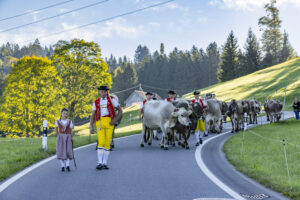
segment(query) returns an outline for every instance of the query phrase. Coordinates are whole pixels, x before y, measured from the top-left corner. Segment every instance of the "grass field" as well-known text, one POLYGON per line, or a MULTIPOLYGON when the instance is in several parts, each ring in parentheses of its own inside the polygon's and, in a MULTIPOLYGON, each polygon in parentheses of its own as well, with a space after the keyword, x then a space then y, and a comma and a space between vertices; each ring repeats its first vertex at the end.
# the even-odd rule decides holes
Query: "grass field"
MULTIPOLYGON (((242 100, 243 99, 251 99, 255 98, 262 103, 268 98, 270 99, 275 98, 283 101, 284 93, 281 89, 287 86, 287 105, 291 105, 295 97, 296 96, 300 98, 300 58, 296 58, 291 60, 253 73, 233 80, 222 83, 217 84, 206 88, 200 89, 202 94, 207 93, 216 93, 216 98, 225 101, 229 101, 232 99, 242 100)), ((189 99, 193 98, 193 93, 189 93, 184 96, 189 99)), ((287 107, 286 110, 291 110, 291 107, 287 107)))
POLYGON ((300 199, 300 125, 300 121, 296 121, 297 120, 293 119, 272 124, 263 125, 244 132, 244 144, 243 141, 243 133, 241 132, 235 135, 225 143, 224 148, 227 158, 237 169, 246 175, 256 180, 267 187, 279 192, 293 199, 300 199), (285 161, 283 141, 284 139, 286 142, 286 150, 288 165, 290 172, 292 189, 290 185, 285 161))

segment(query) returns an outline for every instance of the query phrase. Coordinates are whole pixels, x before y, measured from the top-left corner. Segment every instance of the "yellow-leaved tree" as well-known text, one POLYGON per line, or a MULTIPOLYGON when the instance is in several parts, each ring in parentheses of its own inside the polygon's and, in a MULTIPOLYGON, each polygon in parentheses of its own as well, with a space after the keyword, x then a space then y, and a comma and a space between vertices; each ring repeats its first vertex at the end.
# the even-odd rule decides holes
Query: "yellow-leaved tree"
POLYGON ((38 132, 44 119, 48 120, 50 126, 53 126, 55 120, 55 116, 59 116, 59 106, 65 102, 62 96, 63 90, 61 87, 61 80, 57 73, 56 69, 50 60, 46 57, 32 57, 26 56, 19 59, 17 63, 12 65, 12 69, 5 81, 5 85, 1 102, 0 114, 1 118, 1 130, 7 133, 22 133, 23 136, 32 136, 38 132))
POLYGON ((59 41, 55 46, 54 54, 52 57, 53 62, 57 68, 62 81, 62 86, 65 91, 63 95, 65 100, 66 100, 65 107, 69 108, 69 118, 73 120, 77 118, 87 118, 91 113, 92 103, 99 94, 96 87, 102 84, 111 85, 111 75, 107 72, 108 66, 101 57, 101 51, 98 44, 93 42, 87 42, 83 40, 75 39, 69 41, 59 41))

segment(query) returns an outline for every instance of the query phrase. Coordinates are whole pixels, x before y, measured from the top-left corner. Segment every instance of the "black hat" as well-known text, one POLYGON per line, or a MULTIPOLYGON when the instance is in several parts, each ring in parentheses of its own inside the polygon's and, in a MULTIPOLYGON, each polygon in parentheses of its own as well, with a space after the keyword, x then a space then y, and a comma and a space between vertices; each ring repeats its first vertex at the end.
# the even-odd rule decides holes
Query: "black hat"
POLYGON ((199 95, 201 93, 198 91, 194 91, 193 95, 194 94, 195 95, 199 95))
POLYGON ((167 93, 170 94, 177 94, 172 90, 171 90, 167 93))
POLYGON ((104 85, 100 85, 102 86, 98 87, 98 90, 107 90, 105 91, 109 90, 108 86, 104 85))
POLYGON ((148 92, 144 95, 152 95, 152 93, 150 92, 148 92))

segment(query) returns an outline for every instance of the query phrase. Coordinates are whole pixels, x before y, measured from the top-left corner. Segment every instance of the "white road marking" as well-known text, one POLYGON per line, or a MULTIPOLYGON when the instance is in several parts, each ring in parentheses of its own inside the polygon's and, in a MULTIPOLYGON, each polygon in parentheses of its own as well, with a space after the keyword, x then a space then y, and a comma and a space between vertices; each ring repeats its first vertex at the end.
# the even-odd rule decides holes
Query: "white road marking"
MULTIPOLYGON (((55 155, 48 158, 42 160, 37 163, 30 166, 24 169, 15 175, 3 182, 0 186, 0 193, 4 190, 10 185, 25 175, 38 167, 39 167, 52 160, 56 158, 56 155, 55 155)), ((88 147, 97 144, 95 143, 90 143, 92 144, 85 145, 74 149, 74 151, 76 151, 80 149, 88 147)), ((118 138, 117 138, 114 140, 122 139, 134 136, 136 136, 139 134, 133 134, 135 135, 126 136, 118 138)))
POLYGON ((204 141, 202 145, 198 146, 195 152, 195 157, 198 165, 204 174, 213 182, 224 191, 234 198, 237 199, 241 200, 245 200, 245 198, 244 198, 236 192, 234 191, 226 185, 220 180, 207 168, 202 159, 201 155, 201 151, 205 144, 209 142, 209 141, 217 138, 226 134, 231 133, 231 131, 227 131, 229 132, 222 133, 216 136, 209 138, 209 139, 204 141))

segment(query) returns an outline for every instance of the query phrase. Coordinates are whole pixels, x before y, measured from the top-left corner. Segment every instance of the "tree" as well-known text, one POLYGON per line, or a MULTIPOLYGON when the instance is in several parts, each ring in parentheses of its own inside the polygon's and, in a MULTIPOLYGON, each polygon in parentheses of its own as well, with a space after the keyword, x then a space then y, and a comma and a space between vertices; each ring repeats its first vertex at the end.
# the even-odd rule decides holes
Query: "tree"
POLYGON ((248 74, 256 71, 260 69, 261 61, 261 53, 258 40, 257 41, 256 37, 250 28, 248 32, 248 35, 245 46, 245 62, 244 64, 246 65, 244 69, 245 69, 245 74, 248 74))
MULTIPOLYGON (((114 72, 113 80, 112 91, 113 92, 124 90, 134 86, 137 85, 138 79, 137 73, 135 69, 134 64, 130 62, 123 62, 114 72)), ((130 94, 132 92, 130 89, 129 91, 125 91, 118 94, 119 102, 123 103, 130 94)))
POLYGON ((210 43, 206 49, 207 61, 207 66, 209 69, 208 75, 209 77, 208 85, 210 85, 214 84, 218 82, 217 75, 218 65, 220 61, 220 55, 217 44, 216 42, 212 42, 214 43, 210 43))
POLYGON ((59 113, 58 109, 63 100, 61 97, 63 91, 60 87, 61 83, 61 79, 57 76, 57 72, 51 61, 46 58, 36 57, 35 56, 31 57, 26 56, 18 60, 17 64, 14 64, 10 75, 5 80, 5 86, 1 103, 1 117, 2 115, 1 126, 4 131, 10 133, 16 132, 28 136, 35 134, 41 125, 43 120, 47 119, 52 126, 55 119, 59 113))
POLYGON ((264 51, 265 55, 263 62, 264 66, 269 66, 280 63, 279 62, 280 56, 280 52, 282 41, 282 35, 280 31, 281 24, 282 22, 279 18, 279 11, 277 7, 275 6, 276 2, 276 0, 270 0, 270 3, 267 3, 264 7, 266 11, 267 15, 260 18, 258 23, 260 27, 263 32, 262 39, 262 50, 264 51))
POLYGON ((65 107, 69 108, 69 115, 71 119, 88 117, 90 115, 92 102, 99 95, 97 87, 103 84, 110 86, 111 84, 111 75, 107 71, 108 67, 101 57, 101 51, 98 44, 77 39, 74 39, 69 42, 65 41, 60 41, 56 44, 54 54, 52 57, 53 62, 57 68, 63 83, 63 87, 66 91, 63 95, 66 101, 65 107))
POLYGON ((233 31, 231 31, 223 48, 223 52, 222 53, 218 71, 218 81, 221 82, 230 80, 238 76, 236 71, 238 67, 238 47, 237 40, 234 35, 233 31))
POLYGON ((294 51, 290 43, 289 44, 288 35, 285 30, 283 36, 283 43, 282 48, 280 52, 280 62, 284 62, 294 57, 295 55, 294 56, 294 51))
POLYGON ((42 57, 44 55, 44 51, 38 39, 36 39, 33 44, 30 44, 28 48, 29 48, 29 56, 33 56, 34 55, 38 57, 42 57))
POLYGON ((151 55, 149 49, 145 46, 143 46, 139 45, 135 51, 134 59, 134 63, 137 70, 141 69, 142 63, 146 58, 146 60, 150 59, 151 55))

